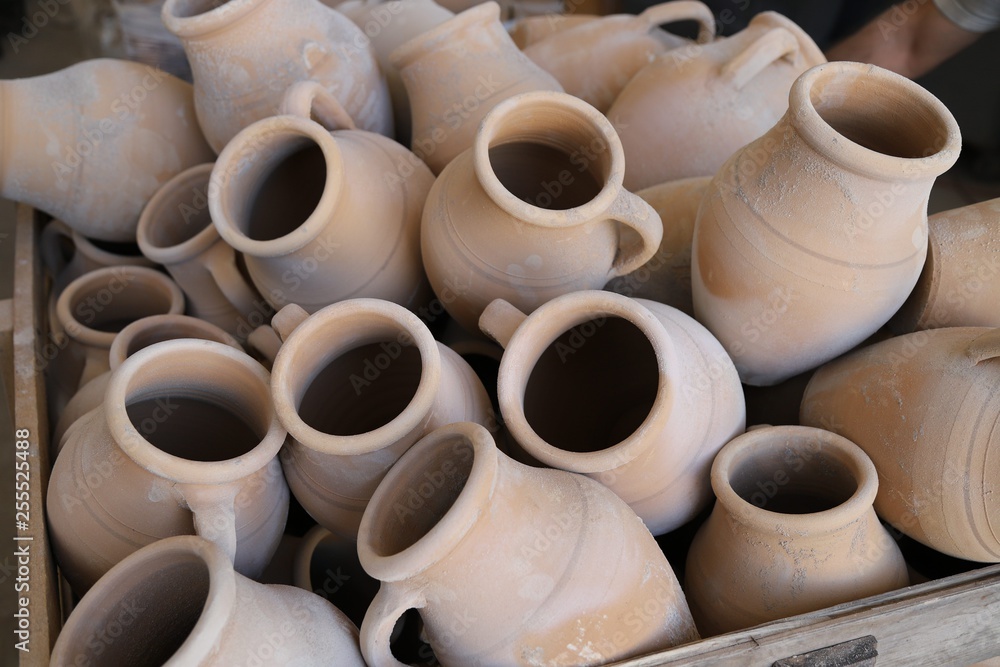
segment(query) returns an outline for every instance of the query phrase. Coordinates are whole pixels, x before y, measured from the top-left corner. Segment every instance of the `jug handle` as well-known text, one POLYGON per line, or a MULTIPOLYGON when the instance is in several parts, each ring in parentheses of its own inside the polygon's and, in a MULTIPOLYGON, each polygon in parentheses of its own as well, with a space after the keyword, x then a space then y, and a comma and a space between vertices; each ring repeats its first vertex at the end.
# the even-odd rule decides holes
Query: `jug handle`
POLYGON ((360 629, 360 645, 364 659, 370 667, 407 667, 392 655, 390 645, 391 636, 396 623, 406 610, 413 608, 419 609, 427 605, 423 596, 416 591, 398 584, 390 584, 382 583, 366 613, 360 629))
POLYGON ((506 301, 498 298, 492 301, 484 310, 479 319, 479 326, 482 332, 505 348, 509 345, 510 340, 527 316, 513 305, 506 301))
POLYGON ((711 41, 715 38, 716 30, 716 21, 711 9, 703 3, 696 0, 674 0, 651 6, 638 15, 639 18, 654 26, 680 21, 691 20, 696 21, 699 25, 699 32, 697 38, 697 43, 706 43, 711 41))
POLYGON ((267 362, 268 370, 272 367, 278 353, 282 344, 282 340, 271 326, 263 325, 253 330, 247 337, 246 342, 247 348, 255 352, 267 362))
POLYGON ((237 545, 235 503, 239 489, 232 485, 214 485, 179 483, 177 487, 192 513, 196 534, 216 544, 224 552, 231 562, 235 562, 237 545))
POLYGON ((768 31, 753 42, 744 50, 723 66, 721 73, 735 88, 741 89, 772 63, 782 58, 798 54, 800 47, 799 43, 795 36, 784 27, 775 27, 768 31))
POLYGON ((987 332, 977 337, 970 342, 966 350, 967 355, 975 365, 987 360, 1000 358, 1000 327, 987 332))
POLYGON ((254 289, 249 286, 237 267, 235 253, 228 244, 218 242, 203 255, 206 268, 224 297, 232 304, 243 318, 254 310, 258 296, 254 289))
POLYGON ((325 127, 329 131, 358 129, 353 120, 337 98, 319 83, 314 81, 301 81, 293 84, 286 90, 279 109, 279 114, 286 115, 293 115, 302 118, 314 120, 325 127))
POLYGON ((608 211, 608 218, 628 228, 620 231, 618 249, 608 279, 628 274, 639 268, 653 257, 658 250, 663 237, 663 228, 660 216, 652 206, 640 197, 623 189, 608 211))
POLYGON ((284 343, 296 328, 300 325, 309 317, 309 313, 299 305, 290 303, 279 310, 272 319, 271 326, 284 343))

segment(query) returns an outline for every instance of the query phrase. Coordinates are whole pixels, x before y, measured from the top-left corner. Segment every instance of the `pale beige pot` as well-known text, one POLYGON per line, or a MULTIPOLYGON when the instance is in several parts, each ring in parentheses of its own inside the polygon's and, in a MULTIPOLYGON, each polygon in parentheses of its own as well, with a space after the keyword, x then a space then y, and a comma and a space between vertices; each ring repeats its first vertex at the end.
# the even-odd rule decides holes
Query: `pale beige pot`
POLYGON ((627 83, 607 113, 620 134, 626 157, 625 187, 638 190, 671 180, 715 174, 729 156, 770 129, 788 109, 788 91, 797 77, 811 67, 827 61, 810 37, 793 22, 773 11, 755 15, 743 32, 705 44, 687 46, 660 54, 627 83))
POLYGON ((249 333, 248 319, 253 313, 267 308, 267 304, 240 273, 234 249, 223 241, 214 225, 208 210, 208 192, 213 163, 206 163, 186 170, 169 181, 152 197, 141 215, 137 232, 138 245, 146 257, 164 266, 185 294, 188 312, 244 339, 249 333))
POLYGON ((859 350, 819 369, 807 387, 801 408, 801 423, 822 426, 853 440, 872 458, 881 478, 875 506, 881 516, 907 535, 943 553, 972 561, 1000 562, 1000 432, 1000 337, 997 330, 972 326, 929 330, 898 337, 859 350))
POLYGON ((961 326, 1000 326, 1000 199, 993 199, 929 216, 928 221, 929 241, 926 263, 913 291, 889 325, 898 333, 907 333, 917 330, 961 326))
POLYGON ((709 473, 712 460, 725 443, 745 430, 745 404, 737 372, 721 346, 702 325, 677 310, 661 304, 600 291, 583 291, 556 298, 527 317, 502 300, 489 305, 480 321, 481 328, 505 346, 498 379, 499 404, 508 435, 532 457, 545 465, 587 475, 607 486, 629 504, 655 535, 666 533, 694 518, 710 501, 709 473))
POLYGON ((907 566, 895 542, 879 521, 872 504, 879 486, 875 468, 864 452, 847 439, 824 430, 799 426, 758 427, 732 441, 719 454, 712 467, 712 485, 718 499, 710 517, 697 532, 687 557, 685 588, 697 626, 704 635, 718 635, 908 586, 907 566))
POLYGON ((663 236, 656 254, 645 264, 629 274, 614 279, 606 285, 605 289, 631 297, 649 299, 674 307, 689 315, 694 315, 691 281, 691 252, 696 218, 701 201, 711 182, 711 177, 693 177, 665 183, 642 190, 636 193, 654 208, 662 220, 663 236))
POLYGON ((407 91, 412 117, 411 149, 438 175, 449 162, 472 145, 479 125, 486 114, 504 100, 520 93, 539 90, 562 91, 559 83, 520 52, 500 23, 498 3, 490 1, 471 8, 399 46, 390 56, 390 62, 397 68, 407 91))
POLYGON ((100 664, 136 667, 222 667, 236 664, 308 667, 335 664, 347 667, 365 667, 358 645, 358 629, 334 606, 319 597, 290 586, 260 584, 234 570, 224 551, 210 542, 194 536, 176 536, 145 547, 115 566, 84 596, 59 633, 51 658, 52 665, 100 664))
POLYGON ((181 39, 194 75, 194 98, 198 121, 209 143, 217 153, 240 131, 257 121, 277 114, 287 88, 300 81, 314 81, 335 96, 361 128, 386 135, 392 134, 392 110, 388 89, 368 39, 348 18, 316 0, 166 0, 161 17, 167 28, 181 39))
POLYGON ((529 16, 517 19, 508 27, 508 32, 517 47, 523 50, 528 47, 559 32, 596 20, 601 17, 596 15, 547 13, 541 15, 529 16))
POLYGON ((271 404, 268 373, 248 355, 218 342, 203 340, 174 340, 155 344, 129 357, 110 378, 102 407, 87 414, 68 431, 65 446, 56 461, 48 489, 46 507, 56 560, 76 593, 83 593, 116 563, 143 546, 172 535, 197 534, 217 542, 241 573, 254 578, 262 572, 278 545, 287 517, 289 494, 277 456, 286 436, 271 404))
POLYGON ((732 156, 714 178, 698 212, 692 250, 692 290, 696 317, 714 333, 734 360, 745 384, 772 385, 815 367, 855 347, 885 324, 905 301, 921 273, 927 250, 927 198, 935 178, 956 162, 962 142, 956 120, 938 99, 910 80, 874 66, 839 62, 816 66, 800 77, 791 88, 789 111, 770 131, 732 156))
POLYGON ((130 242, 113 242, 90 239, 71 229, 59 220, 52 220, 42 229, 39 240, 39 250, 43 262, 53 276, 53 284, 50 292, 54 308, 54 301, 66 286, 73 280, 88 272, 107 267, 129 265, 154 267, 155 263, 143 256, 137 244, 130 242))
POLYGON ((387 471, 417 440, 432 429, 461 420, 492 424, 493 414, 487 393, 471 368, 459 355, 435 341, 424 323, 416 316, 394 303, 370 299, 355 299, 330 306, 306 318, 306 312, 293 305, 280 310, 272 324, 284 340, 272 369, 272 397, 279 419, 292 436, 281 457, 293 495, 321 526, 355 540, 364 508, 387 471))
POLYGON ((416 309, 430 297, 422 265, 419 242, 420 215, 434 176, 411 151, 384 136, 356 129, 339 103, 315 84, 305 83, 292 88, 285 100, 285 114, 260 121, 243 130, 222 152, 212 172, 208 198, 211 218, 222 238, 244 256, 247 269, 259 293, 277 309, 292 302, 312 313, 334 302, 360 297, 385 299, 416 309), (320 117, 328 127, 346 128, 331 132, 309 117, 320 117))
POLYGON ((443 666, 598 665, 699 639, 679 584, 656 542, 633 512, 609 490, 582 476, 520 465, 499 451, 485 428, 461 422, 431 432, 404 456, 379 486, 362 522, 357 548, 363 567, 383 583, 361 626, 362 651, 370 667, 399 666, 389 651, 389 640, 396 621, 409 608, 417 608, 436 657, 443 666))
POLYGON ((134 241, 136 225, 143 206, 163 183, 187 167, 212 159, 212 153, 197 125, 191 85, 155 68, 126 61, 98 59, 85 61, 48 75, 0 82, 0 98, 3 102, 3 161, 0 170, 0 196, 26 203, 45 211, 88 238, 109 241, 134 241))
POLYGON ((446 309, 464 328, 476 332, 481 311, 494 299, 503 298, 527 313, 558 295, 580 290, 600 289, 612 278, 635 270, 653 256, 661 241, 663 229, 658 215, 648 203, 623 188, 624 159, 618 139, 609 121, 593 107, 565 93, 537 92, 516 96, 496 106, 479 126, 473 147, 454 160, 434 182, 423 212, 421 239, 424 264, 433 289, 446 309))
POLYGON ((360 625, 368 608, 378 591, 380 583, 364 571, 359 560, 356 541, 335 534, 321 526, 314 526, 303 538, 295 556, 293 568, 293 579, 296 586, 322 597, 336 606, 356 625, 360 625))
POLYGON ((525 55, 557 79, 564 91, 582 99, 604 113, 608 111, 627 83, 658 54, 693 43, 661 31, 656 26, 678 21, 693 20, 699 23, 698 44, 712 41, 715 34, 715 16, 706 5, 695 0, 675 0, 651 6, 637 15, 622 14, 607 16, 556 32, 524 49, 525 55))

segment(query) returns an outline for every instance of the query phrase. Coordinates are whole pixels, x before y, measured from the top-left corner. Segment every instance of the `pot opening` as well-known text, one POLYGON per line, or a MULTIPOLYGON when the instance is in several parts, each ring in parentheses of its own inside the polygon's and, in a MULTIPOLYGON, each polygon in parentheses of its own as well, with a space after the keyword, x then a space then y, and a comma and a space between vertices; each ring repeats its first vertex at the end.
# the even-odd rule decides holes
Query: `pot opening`
POLYGON ((108 333, 118 333, 127 325, 141 318, 172 312, 173 296, 164 286, 148 279, 142 280, 136 274, 125 271, 114 270, 102 273, 100 277, 95 275, 75 293, 69 312, 79 324, 96 331, 108 333))
POLYGON ((193 238, 199 233, 210 226, 212 222, 208 206, 209 173, 205 173, 201 178, 187 182, 184 186, 173 191, 160 202, 157 210, 153 212, 154 220, 147 230, 147 238, 156 248, 170 248, 181 244, 193 238))
POLYGON ((531 371, 524 394, 524 412, 527 422, 537 435, 554 447, 573 452, 594 452, 613 446, 630 436, 643 422, 651 411, 658 393, 659 367, 655 352, 646 335, 632 323, 622 318, 606 316, 584 322, 562 333, 543 352, 531 371))
POLYGON ((277 152, 261 169, 253 171, 245 190, 249 204, 236 204, 241 209, 235 217, 243 233, 252 240, 265 241, 277 239, 294 231, 308 219, 318 206, 324 191, 327 177, 327 161, 321 147, 310 138, 297 136, 284 151, 277 152))
POLYGON ((173 15, 177 18, 188 18, 207 13, 226 4, 230 0, 177 0, 173 6, 173 15))

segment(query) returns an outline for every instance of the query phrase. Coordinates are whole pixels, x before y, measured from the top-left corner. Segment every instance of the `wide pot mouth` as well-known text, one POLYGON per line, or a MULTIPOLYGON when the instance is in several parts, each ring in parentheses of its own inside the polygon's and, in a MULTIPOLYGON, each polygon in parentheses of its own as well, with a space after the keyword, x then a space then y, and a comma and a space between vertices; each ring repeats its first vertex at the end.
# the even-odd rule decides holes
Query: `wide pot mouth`
POLYGON ((555 298, 526 318, 510 339, 500 363, 498 379, 498 401, 508 432, 530 455, 549 466, 573 472, 591 474, 612 471, 636 459, 650 447, 649 434, 660 428, 672 409, 677 388, 673 383, 676 354, 663 326, 653 313, 628 297, 604 291, 581 291, 555 298))
POLYGON ((419 430, 433 408, 441 381, 442 366, 438 344, 420 319, 399 304, 375 299, 352 299, 327 306, 308 317, 289 335, 276 356, 272 370, 272 396, 277 414, 291 436, 308 449, 326 454, 347 456, 375 452, 419 430))
POLYGON ((110 370, 114 371, 129 357, 141 350, 160 342, 181 339, 195 339, 216 341, 240 351, 244 350, 235 338, 215 325, 196 317, 173 314, 147 316, 129 324, 116 336, 109 350, 110 370))
POLYGON ((479 181, 491 200, 518 220, 546 227, 568 227, 602 219, 621 191, 624 177, 624 153, 619 137, 606 117, 586 102, 566 93, 549 91, 534 91, 513 96, 498 104, 483 119, 473 145, 473 164, 479 181))
POLYGON ((286 438, 286 432, 278 420, 270 396, 270 378, 263 366, 243 352, 225 344, 209 340, 182 339, 156 343, 137 352, 124 361, 110 379, 103 404, 112 437, 125 454, 142 467, 159 477, 180 483, 201 484, 225 484, 246 478, 267 466, 277 455, 286 438))
POLYGON ((166 0, 161 11, 161 18, 167 29, 180 38, 197 37, 226 27, 243 18, 273 0, 166 0))
POLYGON ((794 127, 811 147, 850 172, 885 181, 913 181, 931 179, 943 173, 956 162, 961 146, 961 135, 957 122, 943 103, 922 87, 903 76, 876 66, 850 62, 834 62, 816 66, 803 73, 794 83, 790 92, 789 116, 794 127))
POLYGON ((711 474, 711 483, 718 501, 736 521, 756 529, 772 532, 778 524, 791 531, 833 532, 856 520, 872 509, 878 487, 876 468, 864 451, 848 439, 826 430, 803 426, 767 426, 753 429, 735 438, 723 447, 714 461, 711 474))
POLYGON ((423 32, 397 47, 389 53, 388 60, 396 69, 401 70, 430 50, 453 43, 456 38, 455 32, 474 24, 495 24, 500 28, 500 5, 493 0, 488 0, 467 9, 428 30, 423 32))
POLYGON ((214 163, 206 163, 189 168, 170 179, 157 191, 144 208, 137 225, 137 239, 139 247, 147 258, 167 266, 188 260, 206 251, 219 240, 219 234, 212 222, 208 207, 208 195, 210 179, 214 163))
POLYGON ((444 560, 473 528, 490 503, 497 482, 500 453, 488 431, 480 424, 461 422, 439 428, 417 442, 403 455, 379 484, 362 517, 358 537, 358 553, 362 566, 368 574, 382 581, 398 581, 410 578, 444 560))
POLYGON ((317 238, 331 221, 336 203, 341 193, 344 165, 341 152, 330 132, 312 120, 284 114, 258 121, 238 133, 224 148, 211 173, 208 199, 211 218, 222 238, 237 250, 249 256, 262 258, 279 257, 295 252, 317 238))

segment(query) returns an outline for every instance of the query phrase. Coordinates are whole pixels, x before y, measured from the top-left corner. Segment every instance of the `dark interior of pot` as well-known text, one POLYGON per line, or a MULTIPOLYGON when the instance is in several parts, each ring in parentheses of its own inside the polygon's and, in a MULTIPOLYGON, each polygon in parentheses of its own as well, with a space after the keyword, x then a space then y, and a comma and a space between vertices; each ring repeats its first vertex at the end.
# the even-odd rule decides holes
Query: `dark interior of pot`
POLYGON ((139 319, 150 316, 169 313, 171 308, 171 294, 162 285, 137 278, 131 273, 114 271, 96 276, 75 294, 69 310, 79 324, 93 330, 108 333, 118 333, 127 325, 139 319))
POLYGON ((317 207, 324 192, 327 175, 326 158, 320 146, 308 137, 299 137, 286 151, 274 155, 269 165, 265 165, 255 176, 255 181, 247 184, 246 192, 250 193, 250 202, 243 215, 236 216, 239 225, 246 225, 242 230, 248 238, 259 241, 273 240, 291 233, 307 220, 317 207))
POLYGON ((173 6, 173 15, 178 18, 189 18, 203 14, 213 10, 226 4, 230 0, 180 0, 173 6))
POLYGON ((213 223, 209 212, 207 194, 210 176, 206 172, 201 180, 192 179, 170 193, 160 201, 147 232, 147 238, 156 248, 169 248, 179 245, 192 238, 213 223))
POLYGON ((519 141, 491 147, 489 153, 491 166, 501 184, 510 192, 523 201, 537 207, 552 210, 565 210, 583 205, 594 199, 601 192, 602 184, 591 171, 586 159, 578 155, 574 156, 556 147, 540 143, 519 141))
POLYGON ((524 397, 524 412, 528 423, 538 436, 554 447, 573 452, 593 452, 612 446, 631 435, 647 417, 657 396, 659 377, 656 355, 646 335, 632 323, 618 317, 605 317, 584 322, 563 333, 543 352, 530 373, 524 397))
POLYGON ((88 242, 98 249, 111 254, 128 257, 141 257, 142 253, 137 243, 131 242, 118 242, 95 239, 87 239, 88 242))

